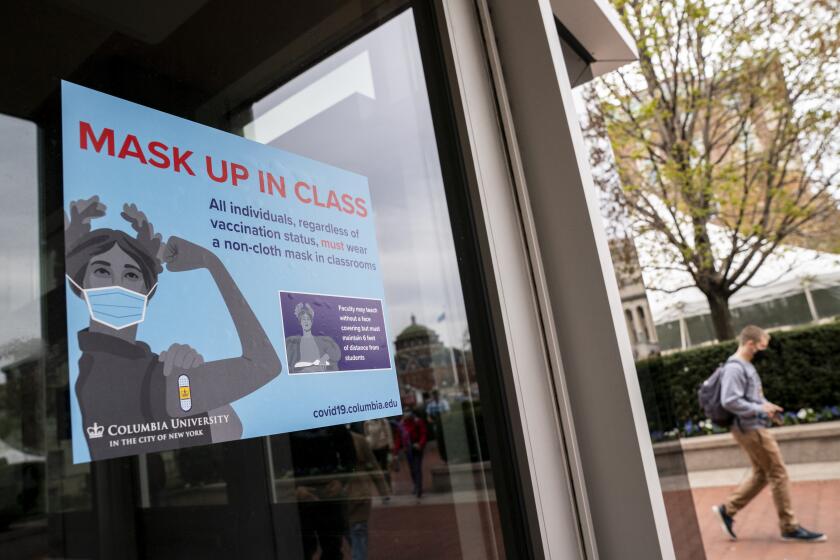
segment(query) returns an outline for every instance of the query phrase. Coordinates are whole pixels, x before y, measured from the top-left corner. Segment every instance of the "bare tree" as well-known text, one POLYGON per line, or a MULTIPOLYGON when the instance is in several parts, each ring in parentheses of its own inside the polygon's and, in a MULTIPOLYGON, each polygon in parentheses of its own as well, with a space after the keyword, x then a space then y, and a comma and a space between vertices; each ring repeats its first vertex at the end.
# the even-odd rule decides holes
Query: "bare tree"
POLYGON ((654 234, 667 258, 657 263, 641 263, 643 268, 662 267, 684 272, 707 297, 718 340, 733 339, 729 297, 748 284, 772 254, 797 238, 831 234, 821 226, 838 215, 837 184, 838 172, 840 67, 836 2, 827 0, 782 3, 774 0, 613 0, 639 50, 639 63, 601 78, 587 89, 588 123, 596 181, 605 194, 605 207, 626 217, 631 235, 654 234), (607 136, 610 143, 596 141, 607 136))

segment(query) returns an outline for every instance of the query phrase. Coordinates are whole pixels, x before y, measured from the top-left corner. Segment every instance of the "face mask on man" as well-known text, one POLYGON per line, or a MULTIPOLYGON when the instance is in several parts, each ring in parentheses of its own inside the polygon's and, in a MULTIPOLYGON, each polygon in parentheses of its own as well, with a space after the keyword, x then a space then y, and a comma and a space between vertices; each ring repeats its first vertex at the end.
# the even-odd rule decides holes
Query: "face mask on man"
POLYGON ((119 330, 144 322, 149 295, 156 289, 157 283, 150 289, 148 294, 142 294, 120 286, 109 286, 98 288, 91 288, 85 289, 78 285, 68 274, 67 279, 81 292, 86 302, 91 319, 114 329, 119 330))

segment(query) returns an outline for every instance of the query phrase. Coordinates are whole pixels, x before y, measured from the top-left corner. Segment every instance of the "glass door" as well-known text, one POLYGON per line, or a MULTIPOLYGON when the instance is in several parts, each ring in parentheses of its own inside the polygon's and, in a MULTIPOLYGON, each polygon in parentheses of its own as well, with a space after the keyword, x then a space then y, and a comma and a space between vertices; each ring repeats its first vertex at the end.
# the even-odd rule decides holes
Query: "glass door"
MULTIPOLYGON (((18 3, 4 8, 6 20, 20 22, 8 34, 17 54, 0 62, 5 89, 0 95, 0 188, 9 202, 0 211, 0 307, 8 319, 0 328, 0 551, 2 558, 140 558, 229 557, 260 558, 502 558, 521 548, 523 513, 496 496, 516 494, 511 444, 497 427, 507 408, 499 387, 497 358, 486 314, 486 292, 478 260, 432 16, 426 3, 334 1, 307 5, 305 10, 284 3, 260 2, 232 11, 230 3, 199 1, 181 3, 163 15, 144 9, 80 3, 37 5, 18 3), (294 432, 228 442, 73 464, 71 392, 76 391, 67 335, 62 186, 60 84, 62 79, 366 177, 375 210, 375 232, 387 307, 388 343, 396 370, 401 404, 393 416, 358 422, 343 421, 340 415, 328 426, 294 432)), ((241 416, 257 404, 249 395, 230 404, 241 416)), ((337 396, 324 395, 325 408, 346 406, 337 396)), ((269 332, 268 337, 279 347, 282 334, 269 332)), ((159 312, 150 298, 148 314, 159 312)), ((150 347, 155 356, 167 349, 150 347)))

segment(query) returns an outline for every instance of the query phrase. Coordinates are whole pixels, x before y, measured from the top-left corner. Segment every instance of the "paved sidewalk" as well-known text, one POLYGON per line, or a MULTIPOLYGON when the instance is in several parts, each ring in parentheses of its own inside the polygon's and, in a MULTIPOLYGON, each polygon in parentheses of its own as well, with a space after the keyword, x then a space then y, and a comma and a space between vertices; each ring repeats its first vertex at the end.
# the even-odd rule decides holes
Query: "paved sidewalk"
MULTIPOLYGON (((781 541, 777 524, 777 519, 769 489, 765 489, 736 517, 735 530, 739 538, 734 542, 725 537, 716 518, 711 511, 712 506, 723 502, 726 496, 734 489, 734 485, 694 488, 692 492, 703 543, 708 560, 840 560, 840 479, 817 481, 793 481, 792 486, 792 497, 794 509, 802 525, 810 529, 825 532, 828 536, 828 541, 823 543, 792 543, 781 541)), ((803 469, 809 473, 815 469, 803 469)))

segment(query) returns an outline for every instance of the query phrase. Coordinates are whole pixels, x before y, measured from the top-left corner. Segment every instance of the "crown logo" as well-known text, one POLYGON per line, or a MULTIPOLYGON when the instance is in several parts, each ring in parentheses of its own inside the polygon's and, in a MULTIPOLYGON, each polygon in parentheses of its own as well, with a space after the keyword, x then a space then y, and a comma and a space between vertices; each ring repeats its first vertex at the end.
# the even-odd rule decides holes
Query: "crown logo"
POLYGON ((104 427, 99 425, 95 421, 94 425, 87 427, 86 430, 89 439, 94 439, 101 438, 104 433, 104 427))

